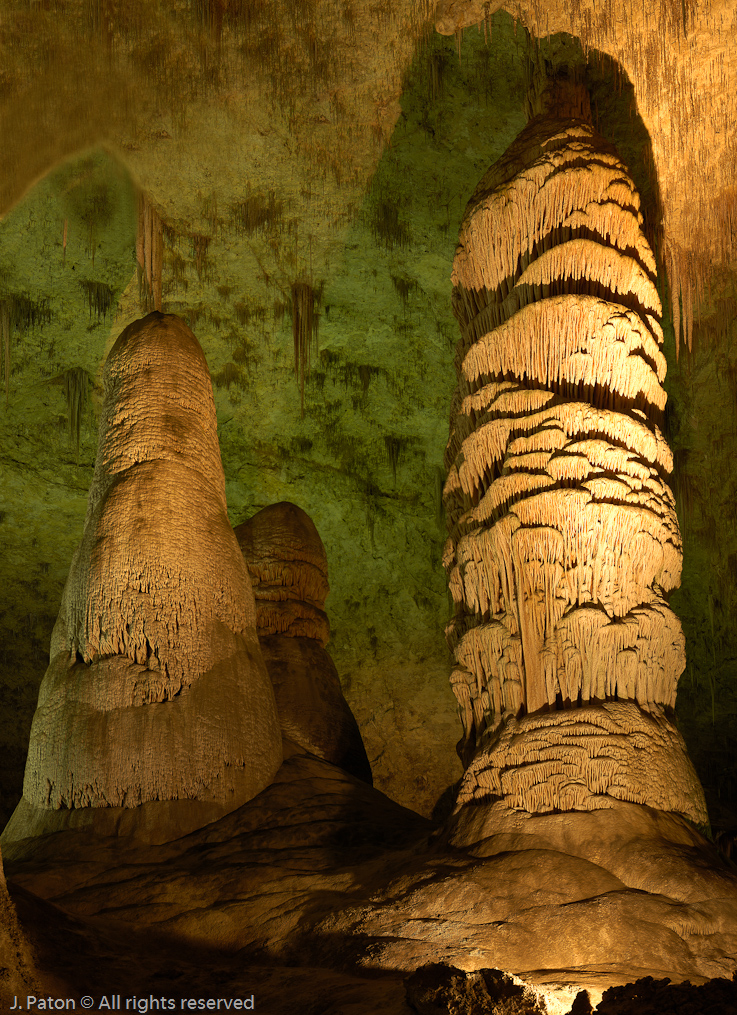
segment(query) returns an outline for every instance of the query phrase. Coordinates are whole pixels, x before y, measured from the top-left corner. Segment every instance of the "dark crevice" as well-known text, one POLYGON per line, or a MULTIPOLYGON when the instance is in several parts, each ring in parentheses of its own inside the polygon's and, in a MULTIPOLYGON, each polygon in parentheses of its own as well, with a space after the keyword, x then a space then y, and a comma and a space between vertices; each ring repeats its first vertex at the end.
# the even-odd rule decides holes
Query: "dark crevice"
MULTIPOLYGON (((671 474, 657 462, 646 459, 626 442, 608 434, 601 429, 576 431, 581 435, 579 440, 602 440, 614 448, 619 448, 626 451, 646 467, 655 470, 657 474, 664 482, 668 482, 671 474)), ((556 417, 548 417, 533 428, 517 427, 511 426, 504 453, 505 454, 510 443, 518 437, 530 437, 551 427, 558 429, 556 417)), ((467 437, 489 423, 501 420, 521 421, 528 418, 530 414, 521 414, 513 416, 501 412, 485 418, 479 418, 474 428, 466 435, 467 437)), ((562 400, 553 402, 536 412, 547 412, 551 409, 572 403, 562 400)), ((453 463, 460 465, 462 461, 460 447, 453 463)), ((495 458, 496 475, 501 475, 500 460, 495 458)), ((641 425, 647 424, 637 416, 633 421, 641 425)), ((573 433, 565 439, 572 441, 577 436, 573 433)), ((632 420, 632 415, 622 412, 628 419, 632 420)))
MULTIPOLYGON (((551 169, 542 184, 539 192, 541 193, 550 180, 560 175, 566 175, 573 169, 589 169, 594 166, 599 167, 614 175, 609 184, 624 183, 629 191, 633 192, 633 182, 617 156, 616 156, 618 164, 613 164, 600 156, 600 143, 594 149, 593 145, 589 150, 589 153, 578 153, 572 158, 551 169)), ((622 206, 624 210, 633 210, 636 215, 640 210, 633 204, 622 206)), ((569 140, 564 147, 568 147, 569 140)))
MULTIPOLYGON (((555 408, 559 408, 565 405, 587 403, 572 403, 561 398, 555 397, 539 408, 514 414, 508 411, 490 409, 481 409, 472 416, 458 413, 456 419, 468 419, 471 423, 465 436, 467 437, 482 426, 500 420, 524 420, 541 413, 546 413, 555 408)), ((518 435, 531 434, 538 432, 542 429, 556 426, 556 417, 547 417, 534 427, 520 430, 518 435)), ((518 388, 509 391, 550 391, 547 387, 542 386, 537 387, 533 384, 526 386, 521 384, 518 388)), ((602 434, 602 439, 616 446, 625 447, 625 444, 602 434)), ((641 417, 637 417, 633 420, 640 425, 645 425, 655 437, 654 432, 641 417)), ((615 410, 629 419, 634 418, 624 410, 615 410)), ((639 456, 645 465, 655 467, 655 464, 639 456)), ((628 450, 633 454, 638 455, 637 451, 628 446, 628 450)))

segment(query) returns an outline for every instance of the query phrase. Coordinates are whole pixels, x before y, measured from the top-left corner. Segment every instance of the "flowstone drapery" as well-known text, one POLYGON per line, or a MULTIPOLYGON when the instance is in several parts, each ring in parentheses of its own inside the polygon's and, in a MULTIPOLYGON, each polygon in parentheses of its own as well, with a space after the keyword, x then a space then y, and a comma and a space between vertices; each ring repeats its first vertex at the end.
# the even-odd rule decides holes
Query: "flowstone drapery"
MULTIPOLYGON (((657 702, 614 701, 501 715, 492 741, 482 731, 459 794, 460 805, 441 829, 375 791, 361 739, 322 641, 330 633, 323 608, 328 589, 326 553, 312 521, 292 503, 267 506, 233 532, 227 521, 212 399, 204 356, 192 333, 176 317, 155 313, 125 330, 108 357, 99 451, 82 542, 74 557, 33 724, 23 798, 1 838, 21 924, 57 985, 73 975, 67 997, 119 982, 144 998, 153 984, 168 997, 205 996, 215 981, 232 996, 237 982, 264 1007, 263 974, 278 988, 264 1010, 284 1011, 285 974, 301 976, 306 990, 293 988, 296 1005, 345 1010, 399 1012, 430 999, 487 1007, 498 993, 535 1010, 567 1012, 582 989, 600 998, 603 988, 642 976, 731 977, 737 952, 737 884, 710 844, 681 815, 699 815, 698 789, 676 733, 657 702), (411 970, 421 971, 408 993, 402 982, 411 970)), ((0 890, 0 940, 5 916, 11 945, 22 941, 0 890)), ((34 972, 16 947, 18 978, 28 984, 34 972)), ((524 574, 513 570, 505 588, 525 592, 524 574)), ((521 665, 526 663, 527 644, 515 630, 521 665)), ((566 403, 549 391, 563 423, 566 403)), ((527 435, 556 433, 550 422, 527 435)), ((510 569, 520 567, 512 544, 510 569)))
POLYGON ((685 661, 684 637, 665 596, 679 584, 682 553, 674 499, 668 484, 673 459, 659 427, 665 405, 663 339, 654 257, 643 233, 638 192, 613 148, 583 119, 539 115, 479 183, 463 218, 453 271, 453 307, 462 332, 457 352, 458 384, 452 406, 444 497, 450 532, 444 556, 456 612, 446 632, 456 660, 451 682, 460 705, 465 737, 459 749, 467 770, 458 801, 492 797, 531 812, 606 808, 614 797, 682 813, 697 822, 707 821, 703 796, 677 731, 668 718, 685 661))

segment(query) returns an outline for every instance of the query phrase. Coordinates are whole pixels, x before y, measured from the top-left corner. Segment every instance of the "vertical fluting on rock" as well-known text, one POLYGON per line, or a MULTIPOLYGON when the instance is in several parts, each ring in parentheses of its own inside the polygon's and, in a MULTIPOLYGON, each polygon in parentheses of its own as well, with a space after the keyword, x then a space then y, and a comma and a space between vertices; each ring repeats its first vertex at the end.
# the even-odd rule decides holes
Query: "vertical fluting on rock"
POLYGON ((162 311, 163 235, 163 223, 155 208, 144 194, 139 194, 138 205, 138 219, 136 249, 140 306, 145 311, 162 311))
POLYGON ((51 645, 50 664, 43 681, 32 727, 23 796, 33 808, 133 807, 149 801, 203 800, 236 806, 268 785, 281 762, 281 739, 273 690, 258 646, 254 600, 248 573, 227 515, 214 403, 206 359, 194 335, 178 317, 153 313, 125 329, 110 352, 104 368, 105 393, 96 463, 82 539, 73 559, 51 645))
POLYGON ((673 460, 658 425, 665 403, 660 302, 655 284, 655 262, 642 230, 639 196, 616 152, 583 120, 547 116, 538 115, 478 185, 463 219, 453 270, 453 307, 462 332, 457 354, 458 385, 452 407, 444 496, 450 532, 444 556, 456 612, 446 632, 456 660, 452 680, 464 725, 463 759, 466 764, 506 719, 623 699, 653 713, 674 705, 677 682, 685 663, 683 634, 664 596, 680 583, 681 543, 673 496, 667 482, 673 460))
POLYGON ((297 281, 291 287, 291 300, 294 350, 294 371, 300 386, 301 414, 304 418, 304 392, 305 378, 309 373, 312 351, 317 352, 318 316, 316 310, 316 294, 311 282, 297 281))

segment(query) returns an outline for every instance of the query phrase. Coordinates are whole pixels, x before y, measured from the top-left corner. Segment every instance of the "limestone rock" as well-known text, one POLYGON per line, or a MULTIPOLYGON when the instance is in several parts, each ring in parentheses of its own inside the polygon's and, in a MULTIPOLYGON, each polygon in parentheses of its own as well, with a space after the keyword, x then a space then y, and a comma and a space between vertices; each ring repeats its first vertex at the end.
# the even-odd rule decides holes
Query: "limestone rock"
POLYGON ((329 639, 329 624, 324 611, 325 601, 329 592, 326 553, 316 527, 306 512, 290 502, 281 502, 265 508, 237 527, 235 533, 250 573, 256 602, 258 635, 286 634, 290 636, 316 638, 324 647, 329 639))
POLYGON ((12 1005, 14 996, 22 997, 38 993, 38 976, 27 940, 18 920, 14 905, 8 893, 2 862, 0 855, 0 1005, 7 1010, 12 1005))
POLYGON ((616 801, 631 801, 663 812, 678 813, 697 826, 709 825, 701 788, 679 733, 661 710, 643 711, 633 703, 608 701, 598 707, 578 708, 508 719, 488 741, 470 763, 457 797, 457 808, 473 801, 505 801, 509 809, 541 814, 557 811, 593 811, 612 808, 616 801))
MULTIPOLYGON (((648 976, 700 984, 712 977, 731 977, 737 945, 737 877, 696 829, 682 818, 621 800, 605 811, 534 814, 504 808, 504 827, 489 827, 494 804, 468 803, 444 832, 322 759, 297 752, 290 754, 268 788, 247 804, 187 837, 152 848, 136 839, 111 839, 70 830, 30 842, 11 844, 6 865, 12 891, 34 892, 79 921, 89 921, 96 937, 113 928, 139 944, 162 938, 189 960, 171 994, 184 996, 200 968, 243 972, 244 955, 267 954, 271 963, 303 970, 302 1006, 311 998, 308 971, 318 968, 384 980, 431 963, 445 963, 470 974, 482 969, 503 969, 546 999, 549 1012, 568 1013, 577 995, 585 989, 596 1004, 606 988, 648 976)), ((157 947, 146 968, 167 978, 178 965, 170 950, 160 955, 157 947)), ((112 969, 119 958, 115 952, 106 958, 112 969)), ((405 1011, 377 1004, 374 1011, 405 1011)), ((273 1011, 292 1011, 275 1001, 273 1011)))
POLYGON ((688 982, 677 984, 671 983, 668 978, 657 980, 651 976, 638 979, 635 983, 607 988, 596 1010, 599 1015, 628 1015, 635 1012, 639 1015, 670 1015, 674 1012, 684 1015, 737 1015, 737 984, 734 979, 717 978, 705 984, 695 986, 688 982))
POLYGON ((500 970, 482 969, 471 973, 440 963, 432 963, 420 968, 405 981, 408 1002, 419 1015, 509 1015, 546 1015, 547 1008, 540 1005, 534 993, 500 970))
POLYGON ((51 661, 43 681, 33 723, 24 784, 24 803, 43 818, 49 812, 93 808, 134 808, 147 802, 206 801, 226 811, 266 787, 281 763, 281 740, 272 687, 257 642, 253 596, 238 544, 228 522, 212 391, 205 357, 193 333, 176 316, 153 313, 125 329, 110 352, 104 371, 105 391, 98 452, 81 545, 73 559, 51 645, 51 661))

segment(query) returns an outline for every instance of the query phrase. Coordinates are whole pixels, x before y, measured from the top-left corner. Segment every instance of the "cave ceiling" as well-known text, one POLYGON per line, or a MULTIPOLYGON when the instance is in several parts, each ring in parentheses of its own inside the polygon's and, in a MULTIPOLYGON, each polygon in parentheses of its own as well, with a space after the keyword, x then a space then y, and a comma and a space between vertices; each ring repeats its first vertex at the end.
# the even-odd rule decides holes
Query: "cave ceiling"
MULTIPOLYGON (((730 618, 737 587, 737 542, 726 506, 732 501, 737 353, 731 353, 737 200, 735 122, 737 103, 737 2, 571 2, 494 4, 416 0, 177 0, 145 4, 135 0, 10 0, 0 14, 0 298, 7 310, 7 399, 0 426, 2 573, 0 606, 1 738, 8 760, 0 792, 6 817, 19 797, 27 736, 69 561, 80 536, 94 462, 101 362, 122 328, 145 311, 135 256, 141 199, 162 224, 162 308, 185 317, 205 349, 214 386, 230 520, 234 526, 270 502, 293 499, 311 514, 326 545, 330 573, 331 650, 364 737, 378 788, 425 813, 461 772, 453 748, 459 733, 442 630, 449 608, 440 558, 445 529, 440 497, 457 328, 450 307, 450 270, 462 211, 479 178, 522 129, 528 70, 534 61, 586 64, 596 127, 617 145, 642 195, 645 225, 662 267, 661 292, 670 308, 671 428, 685 557, 681 610, 691 659, 682 683, 694 738, 705 744, 700 775, 717 768, 734 738, 737 676, 730 618), (295 286, 309 285, 319 326, 306 342, 302 400, 293 337, 295 286)), ((724 793, 735 793, 735 765, 724 793)))

